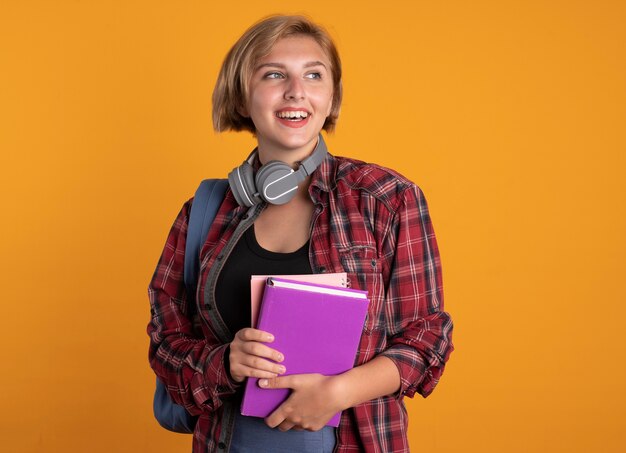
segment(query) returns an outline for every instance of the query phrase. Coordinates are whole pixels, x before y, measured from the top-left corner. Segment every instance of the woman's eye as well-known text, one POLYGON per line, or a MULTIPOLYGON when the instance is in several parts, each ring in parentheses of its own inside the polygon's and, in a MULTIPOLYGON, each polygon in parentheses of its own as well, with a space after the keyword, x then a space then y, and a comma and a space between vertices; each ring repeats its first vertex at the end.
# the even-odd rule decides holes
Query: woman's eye
POLYGON ((284 76, 279 72, 268 72, 270 73, 266 73, 264 77, 270 79, 276 79, 281 78, 284 76))
POLYGON ((310 73, 306 75, 307 78, 314 79, 320 79, 322 78, 321 73, 317 72, 313 72, 315 73, 310 73))

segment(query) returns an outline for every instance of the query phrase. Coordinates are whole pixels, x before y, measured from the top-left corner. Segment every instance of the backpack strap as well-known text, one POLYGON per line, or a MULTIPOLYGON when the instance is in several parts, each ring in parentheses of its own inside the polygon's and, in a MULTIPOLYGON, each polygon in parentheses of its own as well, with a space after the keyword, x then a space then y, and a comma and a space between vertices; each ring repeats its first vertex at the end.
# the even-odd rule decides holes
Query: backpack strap
MULTIPOLYGON (((193 201, 189 220, 185 252, 184 275, 184 282, 186 286, 191 314, 196 310, 195 298, 199 267, 199 256, 200 250, 205 241, 210 227, 223 200, 228 184, 227 180, 210 179, 202 182, 197 190, 193 201)), ((181 433, 193 433, 198 417, 190 415, 183 407, 173 402, 164 384, 157 377, 155 393, 153 401, 153 410, 155 417, 161 426, 171 431, 181 433)))
POLYGON ((224 198, 228 183, 228 179, 209 179, 202 181, 195 194, 189 219, 185 251, 184 276, 184 280, 187 290, 188 299, 195 301, 195 297, 198 279, 199 268, 200 266, 199 257, 200 251, 206 239, 210 227, 224 198))

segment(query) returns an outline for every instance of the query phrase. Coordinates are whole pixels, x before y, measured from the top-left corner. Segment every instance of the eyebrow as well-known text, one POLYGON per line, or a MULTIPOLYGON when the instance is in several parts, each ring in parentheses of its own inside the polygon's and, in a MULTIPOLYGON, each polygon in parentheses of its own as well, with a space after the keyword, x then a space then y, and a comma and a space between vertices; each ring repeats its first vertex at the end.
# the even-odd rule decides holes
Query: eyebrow
MULTIPOLYGON (((277 67, 283 69, 287 66, 281 63, 271 62, 267 62, 269 63, 264 63, 258 66, 257 66, 256 70, 258 70, 265 67, 277 67)), ((304 64, 304 68, 307 68, 317 66, 321 66, 325 68, 326 70, 326 66, 323 62, 319 61, 311 61, 304 64)))

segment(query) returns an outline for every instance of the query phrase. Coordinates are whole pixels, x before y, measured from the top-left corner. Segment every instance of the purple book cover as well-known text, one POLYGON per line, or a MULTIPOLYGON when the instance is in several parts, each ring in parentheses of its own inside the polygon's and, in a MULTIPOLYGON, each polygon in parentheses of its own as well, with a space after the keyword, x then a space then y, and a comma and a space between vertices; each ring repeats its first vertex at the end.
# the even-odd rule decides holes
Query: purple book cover
MULTIPOLYGON (((257 328, 272 333, 276 339, 269 346, 283 353, 285 359, 282 363, 287 371, 285 375, 309 373, 320 373, 326 375, 335 375, 347 371, 353 367, 368 306, 367 292, 363 291, 294 281, 285 279, 269 278, 265 288, 257 328)), ((241 410, 242 415, 265 417, 271 414, 289 395, 290 389, 263 389, 258 386, 256 378, 247 378, 241 410)), ((341 413, 337 413, 326 425, 337 427, 341 413)))

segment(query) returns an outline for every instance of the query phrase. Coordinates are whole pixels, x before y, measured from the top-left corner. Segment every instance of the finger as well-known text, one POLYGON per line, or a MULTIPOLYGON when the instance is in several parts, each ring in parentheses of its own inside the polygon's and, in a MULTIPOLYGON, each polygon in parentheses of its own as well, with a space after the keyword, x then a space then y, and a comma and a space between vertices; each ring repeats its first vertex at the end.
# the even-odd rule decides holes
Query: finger
POLYGON ((286 420, 278 426, 278 429, 283 432, 289 431, 290 429, 294 428, 295 425, 292 423, 286 420))
POLYGON ((277 410, 275 411, 269 416, 265 418, 265 422, 268 427, 273 428, 277 428, 282 431, 287 431, 294 427, 295 423, 287 420, 284 414, 277 410))
POLYGON ((236 333, 235 337, 243 341, 274 342, 274 337, 271 333, 256 329, 252 328, 245 328, 240 330, 236 333))
POLYGON ((239 363, 250 368, 274 373, 274 375, 269 377, 275 377, 280 374, 284 374, 286 370, 285 366, 267 360, 256 356, 247 355, 242 357, 239 363))
POLYGON ((274 378, 278 375, 275 373, 270 371, 262 370, 241 365, 231 372, 238 376, 260 378, 258 379, 267 378, 274 378))
POLYGON ((261 343, 252 341, 244 343, 241 347, 241 351, 247 354, 255 356, 261 357, 272 360, 277 362, 281 362, 285 359, 282 353, 265 345, 261 343))
POLYGON ((284 376, 262 379, 258 381, 258 385, 262 388, 268 389, 289 388, 293 389, 297 384, 297 380, 296 375, 292 375, 288 376, 284 376))

